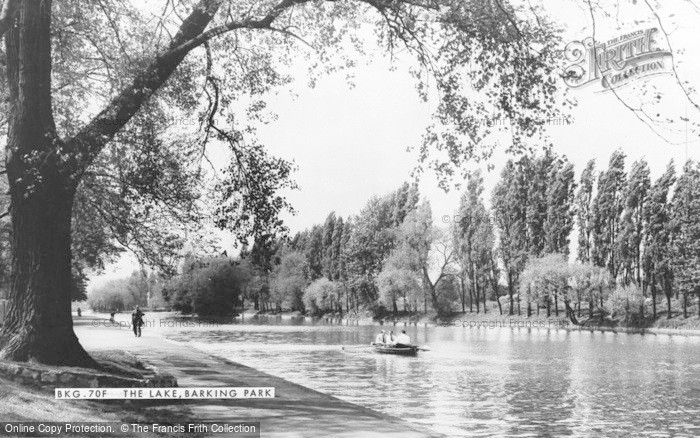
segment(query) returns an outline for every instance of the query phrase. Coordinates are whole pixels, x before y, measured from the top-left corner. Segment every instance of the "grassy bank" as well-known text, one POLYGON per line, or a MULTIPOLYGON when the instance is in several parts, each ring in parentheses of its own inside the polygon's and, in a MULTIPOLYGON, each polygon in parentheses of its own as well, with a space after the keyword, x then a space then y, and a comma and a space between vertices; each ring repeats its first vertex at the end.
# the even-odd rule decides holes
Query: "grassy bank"
MULTIPOLYGON (((8 422, 44 422, 48 421, 69 422, 107 422, 130 423, 167 423, 183 421, 183 418, 192 418, 189 408, 179 400, 117 400, 101 401, 56 399, 51 391, 21 384, 4 378, 0 378, 0 418, 8 422)), ((123 351, 98 351, 90 354, 98 363, 98 367, 92 372, 99 373, 109 373, 120 376, 138 378, 148 371, 144 364, 134 356, 123 351)), ((90 370, 67 367, 44 366, 44 368, 60 371, 75 370, 90 372, 90 370)), ((139 436, 151 437, 164 436, 155 433, 145 433, 139 436)))
POLYGON ((450 326, 479 327, 495 328, 500 327, 551 328, 560 328, 573 329, 578 328, 613 329, 662 329, 685 330, 700 330, 700 318, 696 312, 687 312, 687 318, 683 316, 682 308, 679 302, 672 300, 671 318, 668 318, 665 308, 657 307, 657 314, 654 319, 650 308, 645 308, 645 316, 632 318, 595 312, 593 317, 589 319, 587 307, 583 307, 580 313, 576 309, 575 314, 578 325, 573 324, 566 314, 565 309, 560 308, 558 313, 552 308, 548 317, 546 308, 540 308, 539 312, 533 306, 531 317, 526 316, 527 308, 521 303, 520 316, 516 305, 513 315, 509 315, 509 305, 505 305, 499 310, 498 304, 494 301, 487 302, 486 311, 481 307, 478 314, 475 307, 472 312, 456 312, 440 315, 434 312, 414 314, 386 314, 377 319, 385 324, 431 324, 450 326))
POLYGON ((0 418, 7 422, 22 421, 27 422, 31 421, 92 422, 153 422, 162 423, 183 421, 183 418, 191 418, 187 406, 178 401, 151 401, 143 400, 121 401, 101 401, 67 400, 55 399, 53 394, 41 391, 0 378, 0 398, 3 402, 0 406, 0 418))

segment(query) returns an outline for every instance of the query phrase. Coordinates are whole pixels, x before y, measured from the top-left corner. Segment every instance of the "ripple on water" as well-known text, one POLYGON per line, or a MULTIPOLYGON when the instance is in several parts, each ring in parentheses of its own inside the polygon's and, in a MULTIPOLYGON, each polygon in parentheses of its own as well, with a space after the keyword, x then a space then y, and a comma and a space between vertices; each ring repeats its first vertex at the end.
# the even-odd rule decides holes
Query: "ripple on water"
POLYGON ((697 374, 700 369, 697 338, 675 343, 674 338, 604 333, 577 333, 496 329, 406 327, 408 334, 420 345, 428 345, 431 350, 414 358, 378 355, 365 348, 341 350, 341 346, 360 346, 369 342, 380 328, 368 326, 333 326, 275 320, 273 325, 263 325, 264 319, 258 319, 257 323, 222 325, 215 328, 173 331, 169 336, 203 350, 361 405, 387 413, 451 436, 666 436, 669 432, 692 437, 700 431, 700 400, 697 374))

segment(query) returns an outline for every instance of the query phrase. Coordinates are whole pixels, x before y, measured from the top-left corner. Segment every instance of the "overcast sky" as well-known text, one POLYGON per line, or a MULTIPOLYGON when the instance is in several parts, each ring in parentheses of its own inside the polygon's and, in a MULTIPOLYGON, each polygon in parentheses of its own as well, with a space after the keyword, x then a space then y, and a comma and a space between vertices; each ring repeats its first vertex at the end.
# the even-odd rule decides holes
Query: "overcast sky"
MULTIPOLYGON (((416 161, 416 154, 405 151, 408 146, 418 146, 437 101, 421 102, 416 93, 413 80, 399 62, 391 72, 388 60, 379 58, 370 65, 356 69, 355 88, 348 87, 343 75, 322 78, 314 89, 308 88, 303 77, 294 87, 295 99, 285 92, 270 98, 267 105, 279 116, 278 120, 260 129, 260 139, 274 155, 295 161, 299 169, 294 176, 301 189, 287 194, 299 214, 284 217, 293 233, 322 222, 331 210, 344 217, 358 213, 372 195, 392 191, 409 178, 416 161)), ((564 126, 551 125, 549 132, 556 152, 566 155, 575 165, 577 177, 588 160, 596 157, 598 170, 606 167, 611 151, 620 147, 628 156, 628 169, 631 162, 644 156, 650 164, 653 178, 657 178, 672 158, 680 167, 687 157, 700 160, 698 135, 690 123, 686 153, 684 122, 679 118, 687 116, 693 123, 699 120, 697 109, 684 96, 674 76, 665 74, 638 80, 618 93, 633 106, 639 104, 634 94, 658 90, 662 97, 658 104, 645 106, 645 111, 674 122, 654 126, 667 140, 662 139, 643 123, 610 92, 603 92, 599 84, 570 91, 579 103, 572 113, 574 123, 564 126)), ((700 28, 700 14, 689 1, 667 1, 658 11, 670 40, 662 32, 656 35, 657 45, 662 48, 673 48, 678 76, 687 88, 692 86, 700 75, 700 43, 696 33, 700 28)), ((635 31, 659 26, 644 0, 636 3, 624 0, 619 11, 614 7, 596 16, 596 41, 603 41, 635 31)), ((556 0, 545 4, 547 13, 566 28, 566 41, 580 40, 592 34, 590 14, 580 1, 556 0)), ((441 217, 454 214, 460 193, 445 193, 437 187, 434 176, 427 173, 420 182, 421 194, 430 200, 436 224, 442 223, 441 217)), ((127 274, 134 268, 132 259, 127 257, 109 268, 103 277, 93 282, 93 286, 109 278, 127 274)), ((484 175, 488 198, 507 156, 499 150, 491 161, 496 169, 484 175)))

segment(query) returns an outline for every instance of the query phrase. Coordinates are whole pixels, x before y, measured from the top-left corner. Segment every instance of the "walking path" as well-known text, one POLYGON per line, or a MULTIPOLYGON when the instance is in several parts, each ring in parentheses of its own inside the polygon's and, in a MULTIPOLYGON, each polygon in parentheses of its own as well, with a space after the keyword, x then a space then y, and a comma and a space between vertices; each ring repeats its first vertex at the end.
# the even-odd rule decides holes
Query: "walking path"
POLYGON ((244 400, 210 399, 193 401, 187 404, 196 420, 226 422, 261 421, 261 436, 290 438, 303 437, 403 437, 408 438, 431 437, 441 435, 408 424, 404 421, 376 411, 362 407, 267 374, 252 368, 201 352, 186 345, 167 340, 152 330, 144 330, 142 337, 136 339, 128 328, 106 327, 90 317, 82 317, 76 323, 75 331, 82 345, 89 351, 121 349, 128 351, 162 370, 175 376, 180 387, 221 387, 228 386, 275 387, 276 398, 272 399, 248 399, 244 400))

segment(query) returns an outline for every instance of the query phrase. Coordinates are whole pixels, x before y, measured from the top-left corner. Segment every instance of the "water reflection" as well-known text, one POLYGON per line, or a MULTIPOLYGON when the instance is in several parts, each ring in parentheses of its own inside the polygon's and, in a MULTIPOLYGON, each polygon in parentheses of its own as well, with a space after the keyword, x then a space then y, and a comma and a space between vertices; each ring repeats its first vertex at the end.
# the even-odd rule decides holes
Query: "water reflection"
POLYGON ((698 356, 699 338, 525 329, 397 326, 398 331, 405 329, 415 342, 431 349, 414 357, 401 357, 376 354, 364 346, 372 340, 379 327, 299 319, 257 318, 211 327, 182 328, 169 334, 173 339, 349 401, 390 414, 452 436, 647 436, 664 434, 700 435, 700 360, 698 356))

